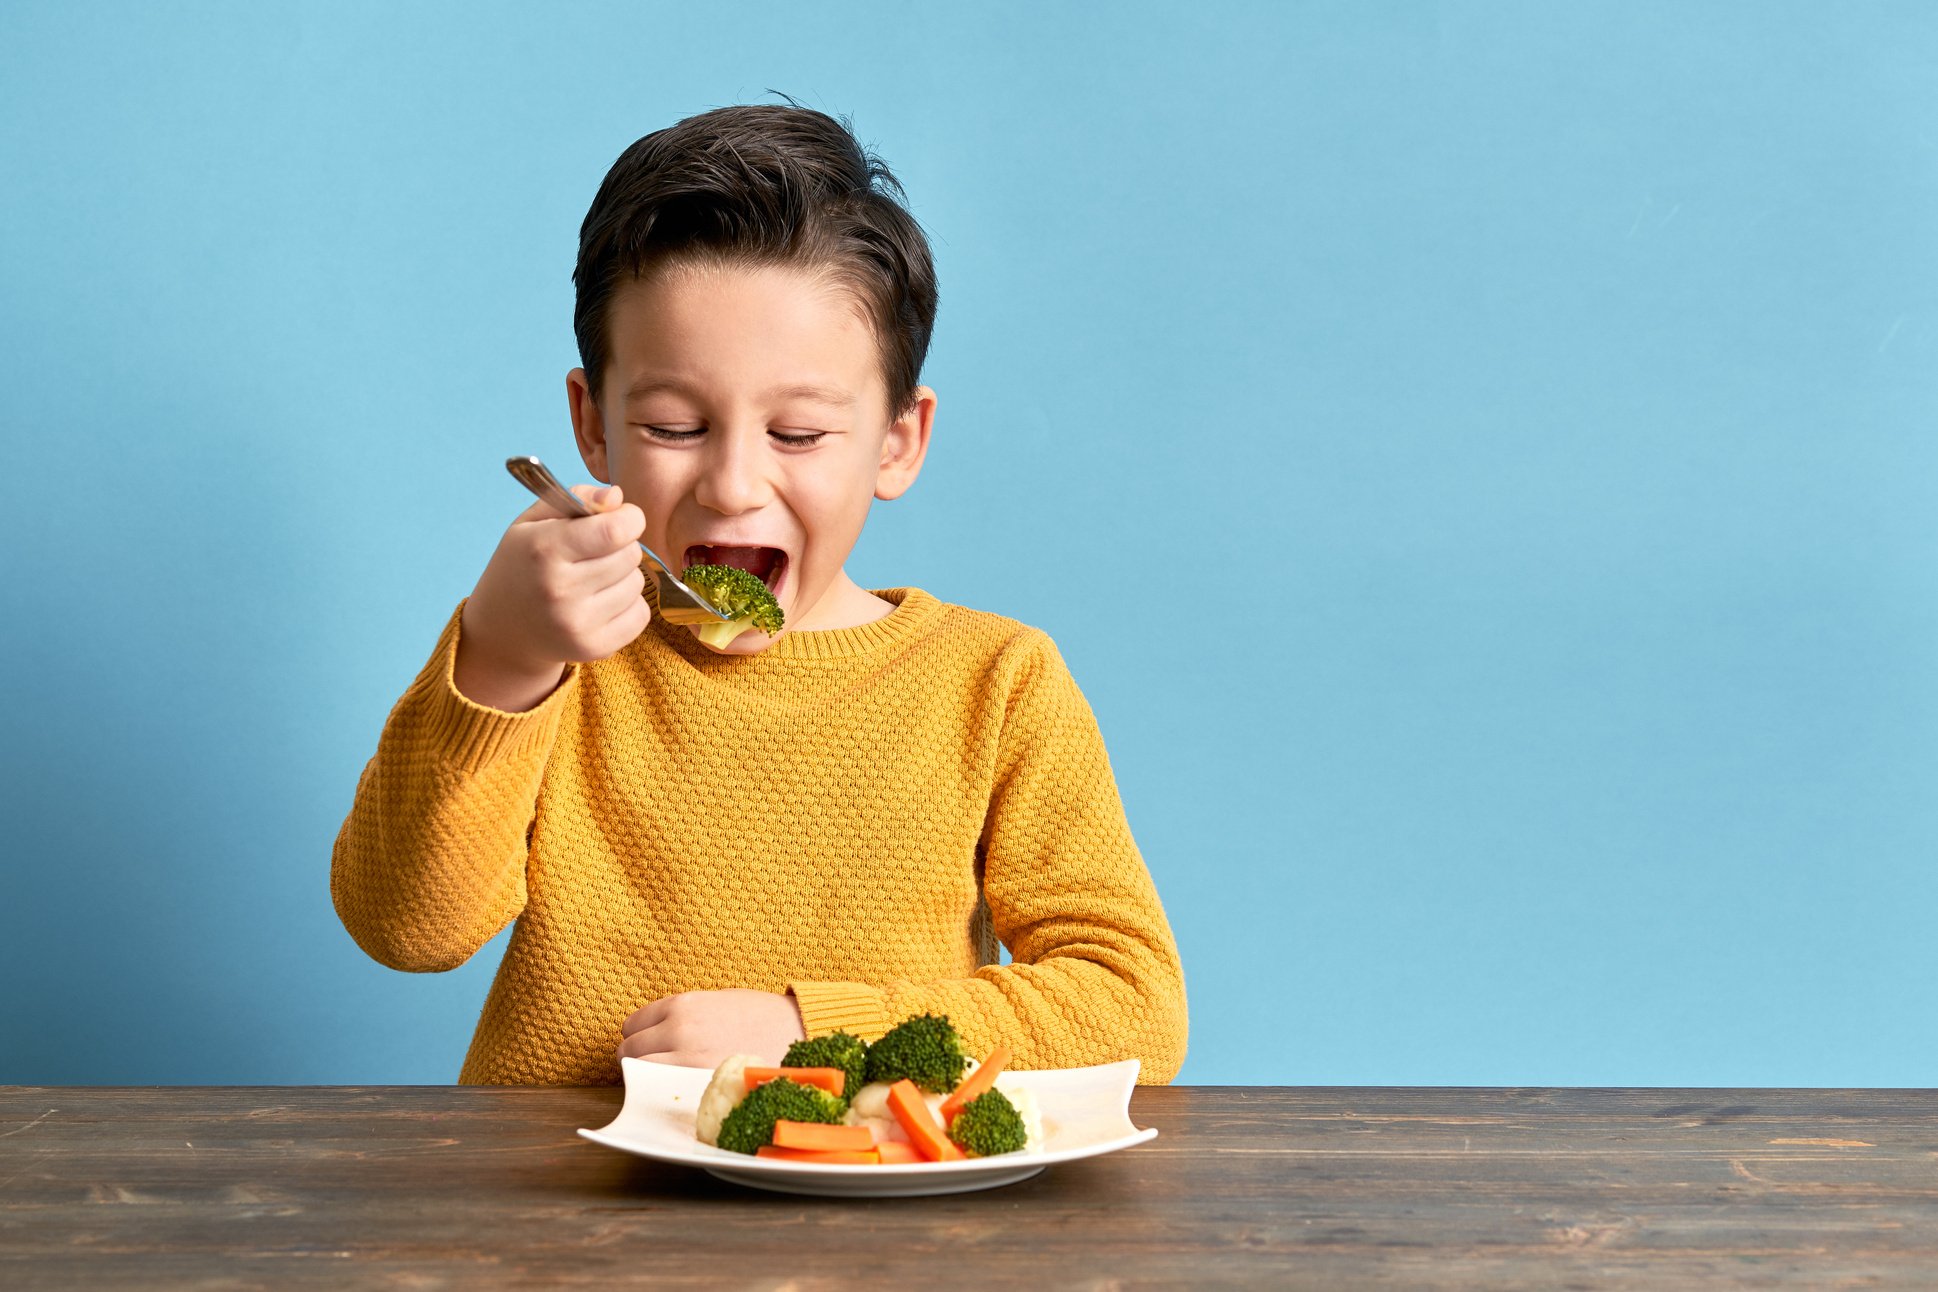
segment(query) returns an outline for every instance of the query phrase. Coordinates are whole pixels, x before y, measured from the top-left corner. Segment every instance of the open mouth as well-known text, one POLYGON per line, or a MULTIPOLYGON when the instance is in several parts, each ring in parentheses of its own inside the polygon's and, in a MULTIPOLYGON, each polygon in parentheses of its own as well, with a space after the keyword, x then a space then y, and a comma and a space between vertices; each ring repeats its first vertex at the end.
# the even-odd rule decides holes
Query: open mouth
POLYGON ((771 547, 694 544, 685 550, 686 565, 705 564, 729 566, 747 571, 762 579, 771 592, 777 589, 787 564, 787 554, 780 549, 771 547))

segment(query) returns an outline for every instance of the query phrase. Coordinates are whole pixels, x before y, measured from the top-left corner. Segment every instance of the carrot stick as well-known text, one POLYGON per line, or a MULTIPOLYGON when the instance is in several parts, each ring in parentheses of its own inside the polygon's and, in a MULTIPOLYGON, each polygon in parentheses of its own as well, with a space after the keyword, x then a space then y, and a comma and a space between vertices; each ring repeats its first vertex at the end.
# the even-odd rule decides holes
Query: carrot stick
POLYGON ((875 1147, 881 1164, 909 1164, 922 1163, 928 1161, 912 1145, 904 1141, 894 1140, 884 1140, 875 1147))
POLYGON ((888 1096, 889 1107, 918 1151, 929 1161, 959 1160, 963 1156, 960 1149, 949 1140, 930 1112, 918 1089, 911 1080, 904 1078, 891 1085, 888 1096))
POLYGON ((764 1158, 823 1164, 850 1164, 871 1165, 878 1164, 880 1160, 875 1151, 816 1151, 792 1149, 771 1145, 762 1145, 756 1151, 756 1156, 764 1158))
POLYGON ((750 1091, 759 1085, 772 1080, 783 1078, 818 1087, 838 1097, 843 1096, 846 1078, 843 1070, 831 1068, 749 1067, 744 1070, 746 1089, 750 1091))
POLYGON ((838 1125, 802 1122, 782 1119, 774 1122, 772 1145, 783 1148, 813 1151, 869 1151, 875 1148, 874 1131, 866 1125, 838 1125))
POLYGON ((997 1045, 971 1076, 965 1080, 945 1099, 940 1109, 941 1118, 945 1126, 951 1123, 963 1106, 992 1087, 996 1078, 1012 1054, 1007 1046, 997 1045))

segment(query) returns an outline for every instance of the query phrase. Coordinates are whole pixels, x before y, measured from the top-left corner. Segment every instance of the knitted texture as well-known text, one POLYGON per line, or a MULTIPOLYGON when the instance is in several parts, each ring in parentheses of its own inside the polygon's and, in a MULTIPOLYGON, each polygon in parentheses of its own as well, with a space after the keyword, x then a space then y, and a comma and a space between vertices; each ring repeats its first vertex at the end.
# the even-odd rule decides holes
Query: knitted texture
POLYGON ((617 1084, 621 1021, 648 1001, 674 993, 737 987, 795 994, 810 1037, 842 1028, 871 1041, 904 1017, 929 1011, 950 1016, 973 1055, 1008 1044, 1017 1068, 1074 1066, 1137 1057, 1145 1084, 1171 1081, 1186 1052, 1186 1000, 1175 940, 1127 824, 1095 718, 1049 637, 1010 619, 954 606, 912 587, 878 593, 897 607, 885 618, 857 628, 791 633, 753 657, 717 656, 659 617, 633 644, 606 660, 571 667, 558 689, 530 712, 511 714, 472 703, 452 683, 463 604, 452 614, 431 659, 391 712, 335 845, 331 893, 346 930, 377 961, 407 971, 452 969, 517 920, 459 1076, 464 1083, 617 1084), (1013 963, 997 964, 999 938, 1013 963))

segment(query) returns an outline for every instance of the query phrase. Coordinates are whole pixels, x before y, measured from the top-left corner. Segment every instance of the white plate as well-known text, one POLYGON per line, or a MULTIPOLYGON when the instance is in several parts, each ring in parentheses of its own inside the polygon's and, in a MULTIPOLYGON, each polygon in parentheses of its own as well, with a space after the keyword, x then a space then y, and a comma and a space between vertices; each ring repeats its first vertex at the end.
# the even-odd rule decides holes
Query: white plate
POLYGON ((594 1142, 656 1160, 701 1168, 719 1178, 757 1188, 800 1194, 873 1197, 942 1194, 990 1188, 1030 1178, 1046 1167, 1118 1150, 1155 1138, 1156 1128, 1137 1129, 1129 1119, 1128 1106, 1139 1068, 1137 1059, 1090 1067, 1004 1072, 998 1085, 1023 1087, 1034 1093, 1043 1118, 1044 1150, 954 1162, 886 1165, 828 1165, 759 1158, 703 1144, 694 1134, 695 1111, 712 1071, 624 1057, 625 1100, 617 1119, 599 1130, 581 1129, 577 1133, 594 1142))

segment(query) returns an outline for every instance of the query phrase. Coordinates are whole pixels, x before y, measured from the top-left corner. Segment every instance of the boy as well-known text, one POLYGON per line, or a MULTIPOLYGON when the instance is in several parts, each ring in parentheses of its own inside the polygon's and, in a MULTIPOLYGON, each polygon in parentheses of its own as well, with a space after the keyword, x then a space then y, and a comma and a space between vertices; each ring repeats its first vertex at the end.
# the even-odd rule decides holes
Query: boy
POLYGON ((831 117, 794 106, 738 106, 692 117, 632 144, 603 181, 582 227, 574 324, 583 365, 566 377, 572 425, 594 485, 576 490, 597 514, 570 519, 540 503, 514 520, 423 671, 391 712, 334 849, 331 892, 343 923, 368 954, 399 970, 455 968, 513 919, 517 921, 459 1077, 465 1083, 616 1084, 622 1055, 702 1067, 738 1051, 779 1059, 791 1041, 842 1029, 871 1041, 907 1015, 947 1014, 974 1056, 1008 1044, 1016 1067, 1061 1067, 1138 1057, 1144 1083, 1172 1080, 1186 1049, 1185 995, 1175 942, 1125 819, 1093 716, 1049 638, 1012 620, 945 604, 917 588, 863 590, 842 569, 873 500, 898 498, 918 476, 938 399, 918 382, 937 297, 929 249, 890 172, 831 117), (764 579, 786 615, 779 634, 748 631, 718 651, 658 616, 637 540, 675 563, 733 564, 764 579))

